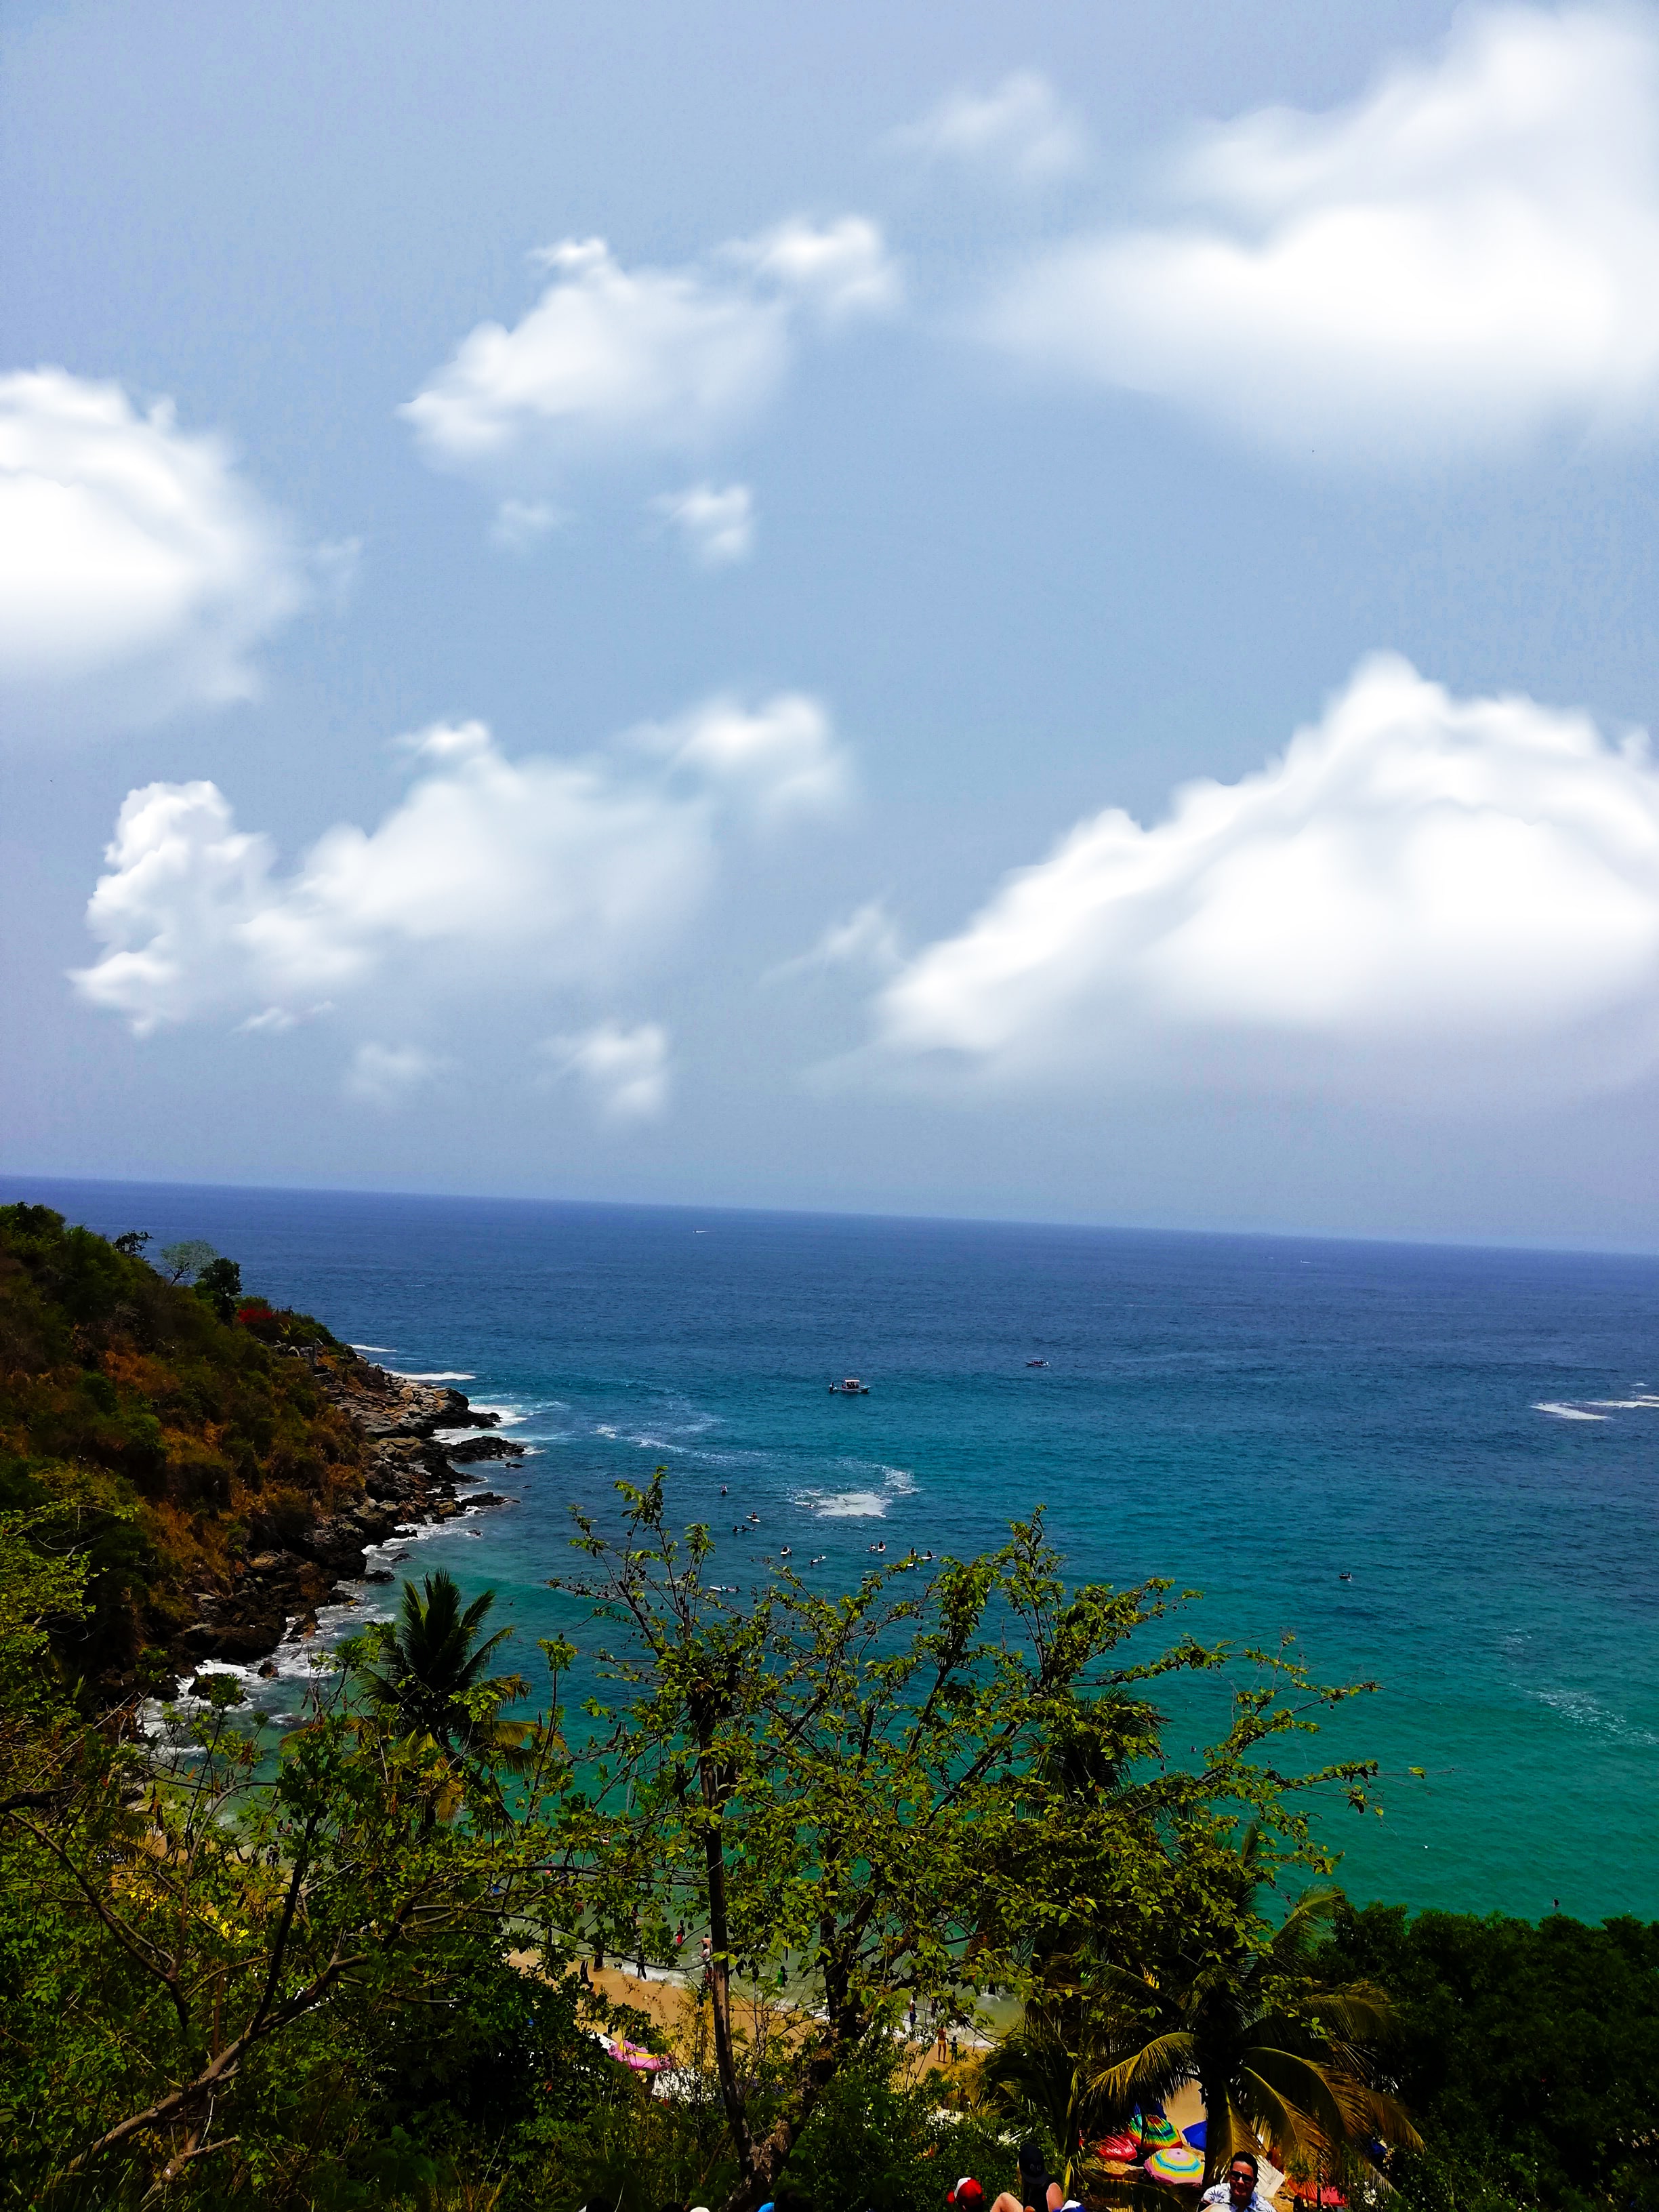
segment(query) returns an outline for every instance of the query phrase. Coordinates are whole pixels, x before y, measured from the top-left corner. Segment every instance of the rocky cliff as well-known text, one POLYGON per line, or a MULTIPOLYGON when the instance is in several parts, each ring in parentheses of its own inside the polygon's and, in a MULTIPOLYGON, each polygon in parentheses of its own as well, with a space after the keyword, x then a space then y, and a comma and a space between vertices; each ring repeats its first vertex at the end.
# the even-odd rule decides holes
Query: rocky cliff
POLYGON ((457 1466, 519 1457, 523 1447, 494 1435, 459 1433, 494 1429, 500 1416, 474 1410, 460 1391, 403 1378, 340 1347, 332 1356, 295 1352, 289 1356, 306 1359, 319 1392, 349 1421, 365 1443, 360 1483, 288 1538, 236 1563, 216 1587, 198 1593, 198 1615, 177 1639, 179 1660, 264 1658, 288 1632, 305 1634, 319 1605, 346 1593, 339 1585, 365 1579, 392 1579, 388 1571, 368 1574, 366 1547, 385 1544, 401 1529, 454 1517, 469 1507, 504 1503, 487 1490, 459 1496, 457 1466))
POLYGON ((118 1697, 212 1658, 258 1661, 366 1570, 365 1550, 404 1527, 452 1516, 489 1493, 456 1492, 478 1462, 519 1454, 458 1391, 405 1381, 361 1358, 315 1319, 255 1298, 204 1297, 145 1262, 139 1237, 105 1239, 41 1206, 0 1206, 0 1512, 27 1513, 33 1541, 77 1547, 90 1561, 91 1620, 63 1626, 53 1641, 60 1665, 93 1696, 118 1697))

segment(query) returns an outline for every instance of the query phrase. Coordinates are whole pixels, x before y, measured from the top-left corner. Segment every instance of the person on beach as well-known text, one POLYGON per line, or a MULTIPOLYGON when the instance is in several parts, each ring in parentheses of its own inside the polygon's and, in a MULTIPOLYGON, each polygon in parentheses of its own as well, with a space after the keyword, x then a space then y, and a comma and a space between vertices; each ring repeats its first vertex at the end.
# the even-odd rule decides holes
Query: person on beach
POLYGON ((1200 2203, 1206 2205, 1228 2205, 1232 2212, 1270 2212, 1266 2201, 1258 2191, 1259 2163, 1254 2153, 1240 2151, 1231 2160, 1226 2181, 1216 2183, 1204 2191, 1200 2203))

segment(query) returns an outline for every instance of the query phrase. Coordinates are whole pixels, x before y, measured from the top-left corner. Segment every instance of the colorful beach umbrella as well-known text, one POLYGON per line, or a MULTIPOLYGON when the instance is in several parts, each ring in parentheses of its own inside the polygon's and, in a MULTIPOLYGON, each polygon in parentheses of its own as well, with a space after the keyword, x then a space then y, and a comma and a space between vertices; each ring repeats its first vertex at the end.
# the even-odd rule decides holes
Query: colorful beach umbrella
POLYGON ((1149 2176, 1172 2185, 1190 2185, 1202 2180, 1205 2166, 1204 2155, 1178 2140, 1176 2144, 1160 2147, 1147 2159, 1146 2170, 1149 2176))
POLYGON ((1144 2117, 1138 2112, 1132 2117, 1130 2126, 1137 2131, 1140 2142, 1157 2148, 1179 2146, 1182 2140, 1181 2134, 1160 2108, 1155 2108, 1144 2117))
POLYGON ((1095 2147, 1097 2156, 1107 2162, 1125 2164, 1135 2162, 1139 2154, 1139 2141, 1135 2135, 1120 2130, 1099 2141, 1095 2147))

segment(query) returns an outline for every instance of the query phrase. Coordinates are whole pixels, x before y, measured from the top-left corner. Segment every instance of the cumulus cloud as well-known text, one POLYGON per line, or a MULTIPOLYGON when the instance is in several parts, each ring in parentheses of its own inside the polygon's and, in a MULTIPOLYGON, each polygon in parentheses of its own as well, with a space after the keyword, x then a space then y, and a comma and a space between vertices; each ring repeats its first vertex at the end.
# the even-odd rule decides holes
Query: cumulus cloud
POLYGON ((574 467, 597 463, 704 455, 747 424, 777 392, 807 329, 892 309, 901 295, 898 273, 877 225, 850 216, 823 227, 793 220, 754 239, 731 242, 702 264, 672 269, 623 267, 603 240, 565 240, 538 256, 551 279, 537 304, 511 330, 492 321, 474 328, 450 360, 401 410, 429 462, 520 494, 527 482, 559 481, 574 467))
POLYGON ((699 483, 677 493, 659 495, 651 502, 651 510, 677 533, 687 554, 697 566, 710 569, 744 561, 752 550, 755 533, 753 500, 750 489, 742 483, 720 487, 699 483))
POLYGON ((1200 1082, 1475 1098, 1589 1090, 1632 1076, 1659 1058, 1659 780, 1643 736, 1609 744, 1588 718, 1513 696, 1457 701, 1395 657, 1365 662, 1318 724, 1297 732, 1283 756, 1237 783, 1194 782, 1176 793, 1168 818, 1149 830, 1115 808, 1079 824, 1041 864, 1012 875, 959 934, 924 949, 879 995, 877 1028, 886 1053, 1000 1082, 1200 1082))
POLYGON ((659 953, 702 899, 718 868, 722 836, 745 821, 758 829, 838 802, 848 773, 823 709, 799 695, 784 694, 750 708, 724 697, 589 757, 506 757, 480 722, 438 726, 408 742, 416 776, 404 797, 373 830, 341 823, 325 831, 291 872, 280 872, 270 839, 238 829, 228 800, 212 782, 153 783, 128 795, 87 916, 103 955, 73 979, 86 1001, 125 1018, 137 1033, 216 1015, 271 1028, 376 994, 603 988, 659 953))
POLYGON ((1269 443, 1376 458, 1498 447, 1559 427, 1582 432, 1652 424, 1659 396, 1659 26, 1629 9, 1499 8, 1462 15, 1437 58, 1397 64, 1355 105, 1325 114, 1266 109, 1208 132, 1173 166, 1172 185, 1183 211, 1161 227, 1115 229, 1044 251, 1006 290, 986 319, 988 336, 1031 363, 1171 398, 1269 443))
MULTIPOLYGON (((306 562, 283 527, 239 477, 228 447, 217 438, 183 432, 166 400, 139 414, 120 386, 47 368, 0 377, 0 689, 15 720, 49 717, 54 730, 104 730, 142 726, 182 707, 222 704, 252 696, 258 686, 252 651, 307 596, 306 562)), ((325 581, 355 557, 355 548, 325 549, 325 581)))
POLYGON ((966 165, 1006 173, 1024 183, 1044 183, 1077 173, 1088 162, 1087 140, 1077 119, 1063 106, 1048 81, 1037 70, 1022 70, 1010 74, 988 94, 961 88, 946 96, 918 121, 891 134, 889 143, 895 151, 930 165, 966 165))
POLYGON ((351 1059, 343 1085, 349 1096, 365 1103, 386 1108, 402 1103, 416 1090, 433 1080, 441 1064, 424 1048, 412 1045, 392 1047, 370 1040, 359 1046, 351 1059))
POLYGON ((550 1037, 541 1048, 555 1078, 575 1079, 586 1088, 600 1121, 623 1124, 659 1118, 665 1108, 668 1091, 670 1048, 667 1033, 659 1024, 645 1023, 630 1029, 609 1019, 580 1034, 550 1037))

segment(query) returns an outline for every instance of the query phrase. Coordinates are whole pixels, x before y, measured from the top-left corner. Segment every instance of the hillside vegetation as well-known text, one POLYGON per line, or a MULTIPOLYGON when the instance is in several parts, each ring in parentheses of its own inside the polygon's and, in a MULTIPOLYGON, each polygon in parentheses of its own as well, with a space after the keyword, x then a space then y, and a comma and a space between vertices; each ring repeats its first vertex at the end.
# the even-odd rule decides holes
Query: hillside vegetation
POLYGON ((227 1322, 210 1297, 166 1279, 143 1259, 40 1206, 0 1206, 0 1510, 69 1505, 90 1565, 88 1619, 54 1640, 69 1673, 113 1692, 130 1685, 147 1651, 160 1668, 197 1612, 195 1592, 234 1588, 250 1556, 362 1492, 366 1445, 359 1429, 323 1393, 306 1352, 330 1365, 346 1352, 319 1322, 249 1299, 227 1322))

